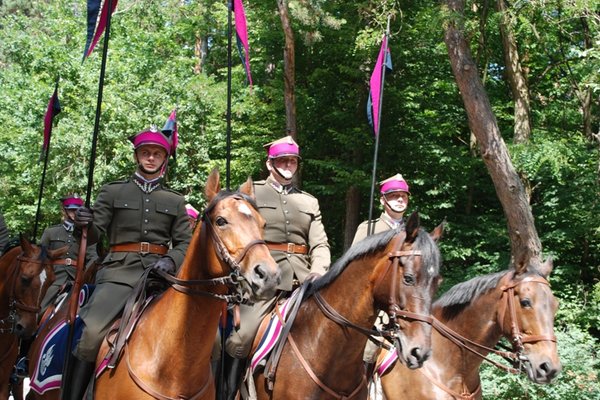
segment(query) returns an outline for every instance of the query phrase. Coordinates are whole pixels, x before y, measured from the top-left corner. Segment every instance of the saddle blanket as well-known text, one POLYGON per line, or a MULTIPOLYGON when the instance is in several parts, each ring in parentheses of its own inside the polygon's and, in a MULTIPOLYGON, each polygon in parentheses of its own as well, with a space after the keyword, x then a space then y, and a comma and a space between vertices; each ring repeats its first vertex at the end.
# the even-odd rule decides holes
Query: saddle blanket
MULTIPOLYGON (((39 394, 44 394, 47 390, 60 389, 62 378, 62 371, 67 353, 65 349, 69 331, 65 318, 51 330, 45 338, 40 347, 40 354, 37 360, 30 360, 35 362, 35 366, 31 378, 30 385, 30 389, 39 394)), ((84 324, 82 320, 77 316, 74 323, 74 328, 71 352, 81 336, 84 324)), ((86 303, 93 290, 94 286, 88 285, 84 285, 81 290, 79 298, 79 307, 86 303)), ((57 306, 57 310, 62 306, 66 306, 64 301, 57 306)), ((51 317, 47 322, 52 321, 51 317)))
MULTIPOLYGON (((252 357, 250 365, 250 368, 253 374, 255 369, 260 365, 262 361, 266 359, 280 338, 284 324, 274 310, 270 315, 270 320, 266 329, 252 357)), ((278 305, 279 309, 284 321, 287 320, 289 312, 300 290, 296 289, 289 298, 284 301, 281 305, 278 305)))
POLYGON ((379 358, 376 368, 376 375, 383 376, 388 370, 398 359, 397 349, 395 347, 390 350, 382 349, 382 354, 379 358))

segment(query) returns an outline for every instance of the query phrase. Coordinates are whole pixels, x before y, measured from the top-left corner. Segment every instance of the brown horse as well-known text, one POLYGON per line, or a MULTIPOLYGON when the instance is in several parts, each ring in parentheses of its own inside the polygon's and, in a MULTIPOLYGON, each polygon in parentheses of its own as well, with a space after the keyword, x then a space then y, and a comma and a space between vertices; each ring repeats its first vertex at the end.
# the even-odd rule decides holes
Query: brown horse
MULTIPOLYGON (((420 228, 418 215, 413 213, 407 222, 405 231, 389 231, 368 237, 351 248, 331 268, 328 273, 311 283, 286 338, 280 339, 281 351, 276 346, 272 354, 281 353, 279 361, 269 360, 264 370, 257 368, 254 374, 258 399, 364 399, 368 395, 363 362, 363 352, 368 336, 381 336, 380 332, 371 330, 380 310, 387 311, 392 322, 382 333, 395 339, 402 361, 411 368, 419 368, 429 355, 431 326, 426 317, 420 318, 417 314, 428 316, 432 298, 439 282, 440 254, 435 241, 441 236, 443 225, 438 226, 431 235, 420 228)), ((254 396, 252 382, 250 378, 250 398, 254 396)))
POLYGON ((52 252, 46 252, 45 248, 36 246, 21 236, 20 245, 9 250, 0 259, 0 399, 8 399, 9 389, 9 378, 17 356, 19 339, 27 339, 33 335, 37 327, 37 319, 42 283, 40 276, 45 266, 50 266, 51 259, 59 256, 65 252, 66 248, 59 249, 52 252))
MULTIPOLYGON (((101 400, 148 398, 169 399, 167 398, 214 399, 215 392, 210 364, 210 358, 219 319, 225 300, 239 301, 241 297, 268 298, 273 296, 280 279, 280 272, 263 239, 264 220, 258 212, 255 204, 252 181, 248 180, 238 192, 220 191, 219 174, 215 169, 209 177, 205 192, 209 204, 203 216, 202 223, 195 231, 187 253, 176 279, 172 280, 169 288, 149 305, 140 318, 124 349, 119 364, 99 376, 94 387, 94 399, 101 400)), ((98 359, 99 364, 106 349, 106 341, 98 359)))
MULTIPOLYGON (((479 368, 489 352, 499 353, 524 367, 529 379, 536 383, 549 383, 561 370, 553 328, 554 318, 558 305, 547 280, 552 270, 552 263, 550 259, 536 268, 529 266, 516 271, 512 270, 478 277, 453 287, 434 303, 432 311, 434 319, 432 338, 432 357, 421 370, 412 371, 397 363, 389 373, 382 376, 381 380, 385 396, 388 400, 401 399, 482 399, 479 368), (492 349, 502 337, 509 339, 513 346, 513 352, 499 352, 492 349)), ((503 368, 516 373, 512 368, 503 368)))

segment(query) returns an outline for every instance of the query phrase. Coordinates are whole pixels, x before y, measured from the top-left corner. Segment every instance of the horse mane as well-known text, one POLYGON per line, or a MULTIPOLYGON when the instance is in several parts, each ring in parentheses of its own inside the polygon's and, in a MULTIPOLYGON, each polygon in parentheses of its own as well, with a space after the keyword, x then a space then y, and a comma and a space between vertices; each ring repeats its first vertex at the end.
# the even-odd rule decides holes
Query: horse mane
MULTIPOLYGON (((390 241, 399 231, 398 229, 392 229, 377 234, 371 235, 353 245, 332 265, 327 273, 314 281, 305 293, 304 298, 308 297, 332 283, 345 269, 352 261, 369 255, 378 251, 387 246, 390 241)), ((438 248, 434 241, 424 229, 419 228, 418 234, 413 247, 422 251, 423 265, 427 265, 429 268, 424 268, 423 273, 427 280, 431 277, 438 275, 441 261, 441 256, 438 248)))
POLYGON ((455 314, 459 312, 473 300, 480 296, 497 287, 499 280, 510 271, 502 271, 473 278, 465 282, 460 283, 453 286, 438 299, 434 302, 434 306, 443 308, 445 312, 455 314))
POLYGON ((239 196, 250 204, 254 209, 258 211, 258 207, 255 199, 246 194, 239 191, 239 190, 235 191, 227 190, 220 190, 217 194, 207 206, 204 212, 204 215, 211 213, 214 208, 222 199, 233 196, 239 196))

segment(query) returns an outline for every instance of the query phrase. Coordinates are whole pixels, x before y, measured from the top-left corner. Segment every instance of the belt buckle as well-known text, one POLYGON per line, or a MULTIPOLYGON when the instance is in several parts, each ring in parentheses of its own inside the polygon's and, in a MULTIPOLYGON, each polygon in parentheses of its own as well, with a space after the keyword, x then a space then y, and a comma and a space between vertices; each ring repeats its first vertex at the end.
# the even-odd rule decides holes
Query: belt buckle
POLYGON ((139 253, 142 255, 147 255, 150 251, 150 243, 148 242, 140 242, 140 249, 139 253))
POLYGON ((294 253, 295 248, 295 244, 293 243, 287 243, 287 252, 290 253, 294 253))
POLYGON ((71 258, 65 258, 65 265, 69 266, 72 265, 73 261, 71 258))

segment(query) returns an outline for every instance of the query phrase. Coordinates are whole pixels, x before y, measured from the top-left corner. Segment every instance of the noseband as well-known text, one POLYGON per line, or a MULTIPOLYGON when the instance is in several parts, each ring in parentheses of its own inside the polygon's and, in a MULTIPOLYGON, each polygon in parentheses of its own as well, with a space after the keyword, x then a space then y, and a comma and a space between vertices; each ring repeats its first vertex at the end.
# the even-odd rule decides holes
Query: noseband
MULTIPOLYGON (((180 292, 191 295, 203 295, 219 299, 227 302, 231 304, 239 304, 243 302, 244 298, 244 294, 241 283, 245 280, 241 273, 241 263, 252 248, 257 245, 266 245, 265 241, 260 239, 249 242, 242 250, 236 259, 234 258, 223 242, 220 236, 217 234, 215 225, 211 220, 206 210, 202 217, 201 231, 207 233, 212 241, 217 255, 220 261, 229 266, 231 271, 229 275, 215 278, 199 280, 185 280, 179 279, 165 272, 159 271, 154 271, 170 283, 171 287, 180 292), (205 290, 196 289, 195 286, 226 286, 229 290, 228 294, 220 294, 205 290)), ((244 200, 242 196, 238 194, 233 194, 229 197, 239 200, 244 200)), ((209 206, 207 210, 213 208, 209 206)))
POLYGON ((0 333, 7 333, 11 334, 15 332, 17 321, 17 310, 27 313, 34 313, 36 314, 40 312, 40 306, 31 306, 24 303, 19 299, 16 298, 15 293, 16 285, 19 274, 21 263, 24 261, 29 263, 45 265, 42 261, 25 257, 22 252, 17 258, 14 270, 12 271, 10 281, 9 308, 7 317, 0 319, 0 333))

